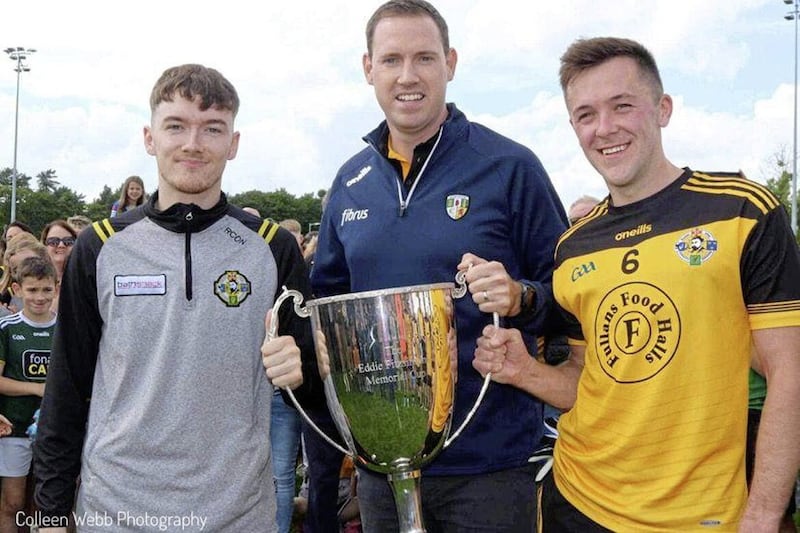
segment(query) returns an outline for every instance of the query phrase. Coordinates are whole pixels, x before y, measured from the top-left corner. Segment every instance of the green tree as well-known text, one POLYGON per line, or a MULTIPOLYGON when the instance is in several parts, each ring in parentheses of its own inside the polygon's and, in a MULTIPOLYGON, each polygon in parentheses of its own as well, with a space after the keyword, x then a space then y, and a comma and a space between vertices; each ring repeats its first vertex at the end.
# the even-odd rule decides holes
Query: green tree
MULTIPOLYGON (((784 206, 788 214, 791 216, 792 205, 791 192, 792 187, 791 160, 792 156, 784 145, 776 151, 767 161, 766 167, 762 170, 762 174, 765 179, 766 185, 777 197, 784 206)), ((798 208, 797 213, 800 213, 800 202, 795 198, 798 208)), ((800 243, 800 239, 795 235, 796 240, 800 243)))
POLYGON ((107 185, 105 185, 102 190, 100 196, 87 205, 86 210, 86 215, 93 221, 103 219, 109 217, 111 207, 114 201, 118 200, 121 190, 122 185, 119 185, 114 191, 107 185))
POLYGON ((41 172, 36 176, 38 187, 38 191, 43 192, 54 192, 60 184, 58 180, 57 181, 56 171, 52 169, 48 169, 48 170, 41 172))
POLYGON ((229 198, 230 203, 243 207, 253 207, 259 210, 262 216, 278 222, 288 218, 296 219, 300 222, 304 232, 308 230, 309 224, 319 222, 321 215, 321 200, 320 191, 324 197, 325 191, 321 190, 316 193, 307 193, 298 198, 282 188, 276 191, 268 192, 253 190, 234 195, 229 198))
POLYGON ((34 231, 37 235, 48 223, 58 219, 64 219, 77 214, 85 214, 85 203, 82 196, 71 189, 61 186, 50 192, 27 189, 21 189, 18 193, 19 202, 17 208, 18 219, 25 221, 34 231))
MULTIPOLYGON (((321 196, 308 193, 303 195, 297 200, 298 208, 298 214, 295 218, 301 222, 304 233, 310 230, 310 224, 320 223, 322 212, 321 196)), ((322 190, 322 197, 326 192, 322 190)))
MULTIPOLYGON (((9 167, 0 170, 0 185, 7 185, 9 188, 9 192, 12 184, 12 179, 13 169, 9 167)), ((30 182, 31 178, 18 170, 17 173, 17 187, 29 187, 30 182)))

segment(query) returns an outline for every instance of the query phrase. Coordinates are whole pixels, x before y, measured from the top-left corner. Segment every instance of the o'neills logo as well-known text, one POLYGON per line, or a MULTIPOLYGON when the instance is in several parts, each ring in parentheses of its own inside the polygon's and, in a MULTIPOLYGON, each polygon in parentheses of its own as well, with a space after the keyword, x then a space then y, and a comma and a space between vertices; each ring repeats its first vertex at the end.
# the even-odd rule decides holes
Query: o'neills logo
POLYGON ((348 188, 357 183, 367 175, 371 171, 372 167, 368 165, 368 166, 362 168, 356 176, 348 180, 347 180, 345 184, 348 188))
POLYGON ((650 379, 668 365, 677 351, 681 335, 681 320, 675 304, 662 290, 648 283, 634 282, 619 286, 608 293, 601 301, 595 321, 595 349, 601 367, 608 376, 620 383, 635 383, 650 379))
POLYGON ((634 237, 648 233, 652 231, 652 225, 648 224, 641 224, 636 229, 628 230, 615 234, 615 240, 619 241, 634 237))

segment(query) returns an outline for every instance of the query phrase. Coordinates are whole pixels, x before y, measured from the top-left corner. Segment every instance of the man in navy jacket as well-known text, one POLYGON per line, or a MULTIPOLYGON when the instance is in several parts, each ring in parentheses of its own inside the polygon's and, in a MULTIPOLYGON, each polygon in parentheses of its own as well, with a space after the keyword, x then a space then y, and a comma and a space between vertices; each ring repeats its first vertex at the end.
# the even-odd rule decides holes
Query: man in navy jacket
MULTIPOLYGON (((483 379, 471 366, 477 339, 494 311, 528 332, 531 345, 542 326, 540 310, 548 305, 555 241, 568 225, 564 210, 541 163, 529 149, 471 121, 452 104, 445 104, 446 86, 454 74, 458 55, 449 45, 446 22, 434 7, 422 0, 393 0, 379 7, 367 25, 367 52, 362 60, 366 77, 387 119, 363 139, 369 145, 346 162, 336 176, 322 221, 312 277, 312 290, 318 296, 451 281, 459 270, 465 270, 471 296, 455 302, 458 338, 458 376, 453 424, 458 427, 478 395, 483 379)), ((422 481, 423 518, 429 530, 488 531, 534 531, 536 507, 533 491, 536 468, 527 462, 541 439, 542 405, 537 399, 506 386, 492 383, 475 417, 461 435, 424 470, 422 481)), ((390 531, 398 529, 394 505, 385 477, 361 471, 358 489, 363 525, 368 531, 390 531)))

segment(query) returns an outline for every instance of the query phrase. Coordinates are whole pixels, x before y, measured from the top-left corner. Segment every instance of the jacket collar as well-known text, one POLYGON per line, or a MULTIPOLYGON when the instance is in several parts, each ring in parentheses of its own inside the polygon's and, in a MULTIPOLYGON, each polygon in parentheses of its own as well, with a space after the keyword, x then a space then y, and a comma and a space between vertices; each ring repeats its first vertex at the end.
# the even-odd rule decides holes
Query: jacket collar
MULTIPOLYGON (((448 145, 466 129, 467 125, 467 121, 465 116, 453 103, 446 104, 448 112, 448 116, 443 125, 443 135, 440 150, 444 148, 448 145)), ((386 155, 387 151, 386 147, 388 142, 389 128, 385 119, 373 130, 362 139, 372 146, 378 153, 386 155)), ((438 135, 438 131, 434 136, 438 135)))
POLYGON ((178 233, 197 233, 209 227, 227 213, 229 205, 225 194, 221 193, 220 198, 216 205, 206 211, 195 204, 177 203, 160 212, 156 207, 158 196, 157 190, 144 206, 144 214, 160 226, 170 231, 178 233))

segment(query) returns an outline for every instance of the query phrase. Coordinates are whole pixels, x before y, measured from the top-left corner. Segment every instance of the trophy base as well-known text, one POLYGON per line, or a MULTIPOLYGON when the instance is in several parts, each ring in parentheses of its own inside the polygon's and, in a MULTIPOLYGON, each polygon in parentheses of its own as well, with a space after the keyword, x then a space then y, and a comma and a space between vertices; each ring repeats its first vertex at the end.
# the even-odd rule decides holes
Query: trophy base
POLYGON ((401 459, 393 463, 394 468, 391 473, 387 474, 387 478, 394 496, 398 517, 399 529, 400 533, 425 533, 422 516, 420 481, 420 470, 413 470, 409 462, 401 459))

